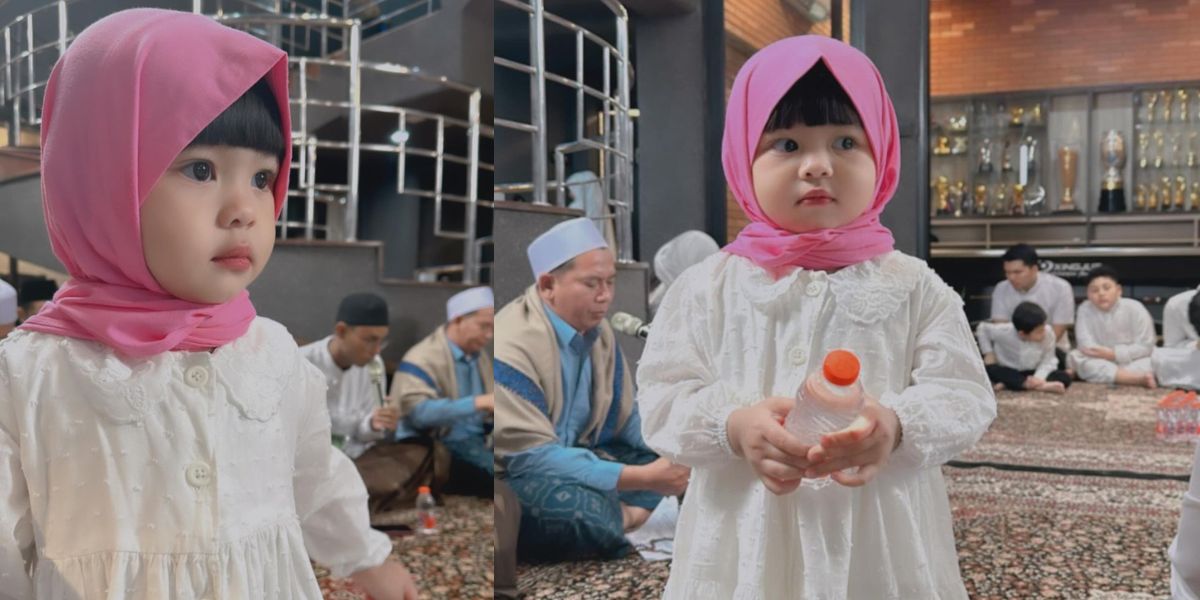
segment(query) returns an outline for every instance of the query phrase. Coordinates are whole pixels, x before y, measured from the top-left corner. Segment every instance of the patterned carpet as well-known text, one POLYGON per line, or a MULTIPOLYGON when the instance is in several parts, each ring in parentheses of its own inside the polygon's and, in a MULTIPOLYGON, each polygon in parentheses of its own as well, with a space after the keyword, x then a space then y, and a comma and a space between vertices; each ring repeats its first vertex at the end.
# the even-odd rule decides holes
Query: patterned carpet
POLYGON ((1193 449, 1190 444, 1169 444, 1155 439, 1155 403, 1166 393, 1162 390, 1124 387, 1119 388, 1076 382, 1066 395, 1004 392, 997 394, 998 416, 983 439, 977 446, 960 457, 961 461, 999 463, 1077 469, 1126 471, 1183 476, 1190 474, 1193 449))
MULTIPOLYGON (((489 599, 493 597, 494 520, 493 501, 466 497, 448 496, 440 517, 439 532, 434 535, 401 534, 393 536, 393 556, 398 557, 413 574, 421 593, 421 598, 431 600, 464 600, 489 599)), ((329 600, 365 600, 368 596, 349 581, 330 578, 327 569, 316 565, 315 570, 325 598, 329 600)), ((379 517, 374 524, 416 524, 415 510, 405 510, 379 517)))
MULTIPOLYGON (((1151 479, 946 467, 944 471, 950 496, 961 569, 971 599, 1063 598, 1097 600, 1139 600, 1165 598, 1169 595, 1166 549, 1174 535, 1184 482, 1168 479, 1151 479)), ((990 462, 1055 468, 1183 475, 1190 473, 1192 447, 1187 444, 1165 444, 1154 439, 1154 402, 1164 393, 1077 383, 1066 395, 999 393, 999 417, 980 444, 960 458, 965 461, 990 462)), ((658 599, 670 570, 668 562, 648 562, 635 555, 614 561, 520 566, 519 583, 529 599, 597 600, 606 599, 658 599)))

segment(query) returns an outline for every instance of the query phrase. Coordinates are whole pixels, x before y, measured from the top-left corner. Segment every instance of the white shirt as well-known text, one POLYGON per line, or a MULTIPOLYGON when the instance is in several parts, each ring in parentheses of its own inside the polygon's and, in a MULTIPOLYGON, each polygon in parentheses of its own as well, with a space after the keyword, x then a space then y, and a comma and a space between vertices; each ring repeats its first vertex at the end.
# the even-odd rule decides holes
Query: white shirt
POLYGON ((995 399, 957 294, 921 261, 895 252, 831 273, 798 269, 776 281, 747 259, 721 252, 688 269, 666 294, 638 369, 638 399, 646 443, 665 457, 694 468, 678 524, 674 558, 664 598, 668 600, 727 599, 966 599, 959 572, 950 509, 940 465, 976 443, 996 415, 995 399), (820 366, 827 351, 847 347, 861 357, 864 389, 898 414, 903 430, 902 442, 883 471, 868 485, 855 489, 834 484, 819 489, 803 486, 791 495, 775 496, 762 485, 746 462, 731 452, 724 429, 730 412, 772 396, 794 397, 805 376, 820 366))
POLYGON ((981 350, 984 355, 994 352, 997 364, 1021 371, 1035 371, 1034 376, 1042 380, 1057 368, 1058 361, 1055 351, 1055 337, 1051 325, 1044 325, 1045 335, 1040 343, 1021 339, 1013 323, 999 323, 981 322, 977 328, 976 336, 981 350))
POLYGON ((1148 311, 1142 303, 1134 299, 1122 297, 1108 312, 1102 311, 1088 300, 1079 306, 1075 332, 1079 348, 1102 347, 1113 349, 1116 356, 1115 364, 1124 366, 1141 359, 1150 357, 1155 345, 1155 333, 1153 319, 1148 311))
POLYGON ((1177 534, 1169 548, 1168 553, 1171 564, 1171 574, 1170 585, 1172 598, 1176 600, 1197 600, 1200 596, 1200 444, 1193 459, 1193 468, 1188 489, 1183 496, 1180 521, 1177 534))
POLYGON ((370 530, 364 486, 351 461, 331 447, 322 376, 302 359, 288 331, 273 321, 258 317, 244 336, 212 352, 169 352, 142 359, 124 359, 100 343, 20 330, 0 344, 0 599, 77 600, 84 598, 168 599, 321 599, 309 556, 341 576, 384 562, 392 547, 386 535, 370 530))
POLYGON ((345 440, 342 450, 351 458, 356 458, 386 436, 386 432, 373 430, 371 426, 372 413, 379 405, 377 386, 372 380, 365 366, 352 366, 344 370, 336 364, 329 350, 330 337, 300 347, 300 353, 323 373, 328 384, 327 397, 327 408, 330 416, 333 434, 343 436, 345 440))
MULTIPOLYGON (((1018 291, 1009 281, 1005 280, 996 285, 992 294, 992 302, 991 319, 997 321, 1011 321, 1013 311, 1022 302, 1028 301, 1037 304, 1048 314, 1048 324, 1062 326, 1074 323, 1076 306, 1072 286, 1065 280, 1053 274, 1039 272, 1033 286, 1025 292, 1018 291)), ((1070 350, 1069 336, 1065 335, 1057 341, 1059 349, 1070 350)))
POLYGON ((1191 323, 1188 314, 1188 307, 1198 290, 1190 290, 1172 296, 1165 305, 1163 316, 1163 348, 1184 348, 1195 345, 1200 336, 1191 323))

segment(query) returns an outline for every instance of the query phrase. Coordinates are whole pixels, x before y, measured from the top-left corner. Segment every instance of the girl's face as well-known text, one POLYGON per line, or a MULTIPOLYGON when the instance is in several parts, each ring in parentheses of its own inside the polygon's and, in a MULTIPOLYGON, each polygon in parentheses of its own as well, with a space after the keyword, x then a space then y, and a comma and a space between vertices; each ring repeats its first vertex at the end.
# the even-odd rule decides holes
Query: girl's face
POLYGON ((176 297, 197 303, 218 304, 231 300, 260 274, 271 254, 275 237, 274 199, 273 188, 280 167, 276 156, 245 148, 225 146, 194 146, 184 150, 151 189, 140 210, 142 246, 148 269, 162 288, 176 297))
POLYGON ((1102 311, 1106 312, 1112 309, 1122 296, 1122 287, 1116 282, 1108 277, 1097 277, 1090 282, 1087 287, 1087 295, 1088 299, 1091 303, 1102 311))
POLYGON ((764 133, 758 145, 752 171, 754 191, 762 211, 781 227, 796 233, 847 225, 863 213, 873 202, 876 175, 874 159, 864 129, 858 125, 832 125, 810 126, 798 124, 791 127, 764 133))

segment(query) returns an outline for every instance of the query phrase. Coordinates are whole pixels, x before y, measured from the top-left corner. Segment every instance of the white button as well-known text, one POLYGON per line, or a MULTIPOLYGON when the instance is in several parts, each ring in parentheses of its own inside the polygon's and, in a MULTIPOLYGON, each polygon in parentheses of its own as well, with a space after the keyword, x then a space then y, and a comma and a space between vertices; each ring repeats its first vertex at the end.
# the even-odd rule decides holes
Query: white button
POLYGON ((824 289, 824 284, 816 281, 811 281, 806 287, 805 293, 809 296, 816 296, 822 293, 824 289))
POLYGON ((793 365, 798 366, 805 364, 807 360, 807 356, 805 351, 801 348, 797 347, 790 350, 790 357, 793 365))
POLYGON ((208 383, 209 375, 208 371, 206 368, 199 366, 192 366, 185 371, 184 378, 186 383, 193 387, 199 388, 204 386, 208 383))
POLYGON ((185 469, 185 475, 189 484, 197 488, 202 488, 210 485, 212 478, 211 468, 206 464, 198 462, 190 465, 185 469))

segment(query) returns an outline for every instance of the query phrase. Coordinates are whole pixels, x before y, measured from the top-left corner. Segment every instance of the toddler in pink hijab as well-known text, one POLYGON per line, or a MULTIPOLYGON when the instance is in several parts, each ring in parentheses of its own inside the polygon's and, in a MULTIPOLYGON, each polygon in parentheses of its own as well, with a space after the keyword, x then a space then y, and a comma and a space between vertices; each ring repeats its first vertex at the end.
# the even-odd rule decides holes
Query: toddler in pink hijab
POLYGON ((351 576, 377 599, 416 599, 412 576, 392 559, 388 537, 369 528, 366 489, 351 462, 331 446, 323 376, 303 358, 284 326, 257 316, 245 289, 264 269, 274 244, 276 220, 287 191, 291 153, 286 54, 277 48, 197 14, 137 8, 105 17, 82 32, 54 68, 46 87, 42 127, 42 189, 46 221, 54 251, 72 276, 51 302, 0 345, 0 597, 64 600, 83 598, 322 598, 309 559, 328 565, 336 576, 351 576))
POLYGON ((948 501, 939 466, 976 442, 995 415, 995 400, 957 294, 921 261, 894 250, 892 235, 878 220, 897 187, 900 155, 896 116, 882 79, 866 55, 836 40, 816 35, 783 39, 759 51, 739 70, 727 107, 722 160, 730 189, 751 222, 728 247, 685 271, 666 292, 638 368, 638 399, 646 443, 663 457, 693 469, 680 515, 671 572, 664 598, 672 600, 967 598, 958 566, 948 501), (825 435, 808 447, 781 425, 807 375, 821 369, 824 357, 835 349, 851 350, 859 359, 866 406, 849 427, 825 435))

